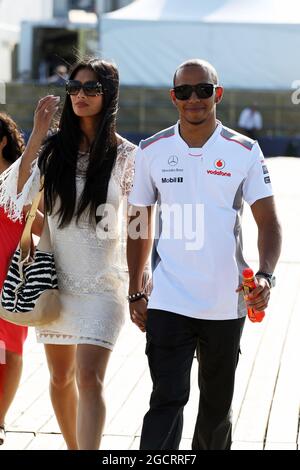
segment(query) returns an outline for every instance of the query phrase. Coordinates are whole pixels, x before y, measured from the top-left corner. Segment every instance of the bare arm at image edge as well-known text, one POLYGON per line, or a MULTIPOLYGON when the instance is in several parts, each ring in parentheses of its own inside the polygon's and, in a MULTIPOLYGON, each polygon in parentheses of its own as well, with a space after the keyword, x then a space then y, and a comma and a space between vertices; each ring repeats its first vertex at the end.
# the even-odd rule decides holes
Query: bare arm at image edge
POLYGON ((22 156, 17 160, 4 172, 0 175, 0 206, 3 207, 9 218, 13 221, 22 220, 24 215, 24 210, 25 206, 31 204, 33 200, 40 188, 40 173, 37 161, 38 154, 49 129, 52 118, 57 110, 58 101, 53 97, 45 97, 39 101, 35 113, 33 131, 22 156))
MULTIPOLYGON (((136 211, 136 215, 132 215, 129 220, 127 244, 127 261, 129 273, 129 294, 135 293, 143 291, 143 280, 145 268, 151 252, 153 242, 152 231, 153 206, 141 207, 132 206, 131 211, 136 211), (137 236, 137 231, 140 227, 140 236, 137 236)), ((143 298, 138 301, 129 304, 130 313, 132 321, 144 332, 147 313, 147 301, 143 298)))

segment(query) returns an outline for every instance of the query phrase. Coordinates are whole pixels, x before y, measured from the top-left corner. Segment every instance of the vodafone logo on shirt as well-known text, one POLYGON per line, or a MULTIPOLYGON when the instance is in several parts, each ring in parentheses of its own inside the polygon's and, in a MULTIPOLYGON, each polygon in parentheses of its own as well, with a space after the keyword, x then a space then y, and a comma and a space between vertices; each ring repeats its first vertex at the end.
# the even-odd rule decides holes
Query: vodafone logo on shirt
POLYGON ((225 161, 221 159, 219 159, 215 161, 214 164, 215 168, 219 170, 222 170, 225 166, 225 161))
POLYGON ((207 173, 211 175, 224 176, 231 177, 231 173, 222 171, 224 169, 225 165, 225 161, 221 159, 217 159, 216 161, 215 159, 214 165, 216 169, 212 170, 207 170, 207 173))

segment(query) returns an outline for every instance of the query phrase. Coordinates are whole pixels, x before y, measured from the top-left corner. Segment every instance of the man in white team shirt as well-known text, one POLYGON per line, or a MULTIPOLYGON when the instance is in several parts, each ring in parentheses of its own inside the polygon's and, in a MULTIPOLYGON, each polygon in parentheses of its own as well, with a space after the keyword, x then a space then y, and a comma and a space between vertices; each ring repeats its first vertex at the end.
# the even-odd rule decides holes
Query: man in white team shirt
POLYGON ((130 280, 128 301, 132 321, 148 335, 146 348, 153 385, 149 411, 144 418, 140 449, 178 449, 181 437, 183 421, 183 409, 189 398, 190 384, 190 372, 195 351, 199 361, 200 402, 192 446, 194 450, 231 449, 231 405, 234 388, 234 380, 246 310, 241 293, 237 292, 242 270, 247 266, 242 255, 241 214, 244 200, 249 204, 258 227, 258 245, 260 268, 257 277, 259 285, 250 296, 248 304, 258 310, 264 310, 268 304, 271 287, 274 281, 273 272, 280 253, 281 233, 271 189, 270 178, 261 150, 256 142, 223 126, 216 118, 216 105, 221 101, 223 89, 218 83, 217 73, 210 63, 196 59, 182 63, 175 72, 171 98, 179 113, 178 123, 148 139, 141 142, 136 156, 134 185, 129 200, 134 210, 129 227, 127 252, 130 280), (152 247, 151 216, 157 202, 157 223, 155 240, 152 253, 153 289, 148 303, 143 291, 143 270, 152 247), (141 234, 138 238, 133 228, 140 222, 141 234))

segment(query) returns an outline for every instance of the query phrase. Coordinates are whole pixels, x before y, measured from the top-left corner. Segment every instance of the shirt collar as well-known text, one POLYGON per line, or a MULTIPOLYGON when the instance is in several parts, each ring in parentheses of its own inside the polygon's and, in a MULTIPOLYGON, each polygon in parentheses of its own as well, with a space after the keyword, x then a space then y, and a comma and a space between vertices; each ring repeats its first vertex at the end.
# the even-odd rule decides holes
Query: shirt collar
POLYGON ((220 134, 223 126, 222 125, 221 121, 217 120, 217 124, 216 128, 213 133, 203 146, 204 147, 200 147, 194 148, 188 146, 188 145, 182 138, 179 131, 179 126, 180 122, 178 121, 175 126, 175 134, 176 140, 180 147, 184 151, 191 156, 201 156, 216 140, 220 134))

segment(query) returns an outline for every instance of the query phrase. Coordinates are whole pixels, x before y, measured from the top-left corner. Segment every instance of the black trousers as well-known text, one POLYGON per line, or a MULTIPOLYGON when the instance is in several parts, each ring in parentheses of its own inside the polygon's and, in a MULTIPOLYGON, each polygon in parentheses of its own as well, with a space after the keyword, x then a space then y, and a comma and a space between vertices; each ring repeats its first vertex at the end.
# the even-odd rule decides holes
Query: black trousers
POLYGON ((225 450, 230 449, 232 428, 231 417, 231 406, 234 389, 235 372, 238 360, 241 336, 245 318, 224 321, 195 319, 162 310, 149 309, 146 329, 147 335, 147 342, 146 349, 153 386, 150 402, 150 408, 144 418, 141 439, 140 449, 153 450, 175 450, 179 448, 183 425, 183 410, 189 398, 190 390, 190 374, 193 360, 196 350, 199 364, 198 373, 198 380, 200 392, 199 406, 192 444, 192 450, 225 450))

